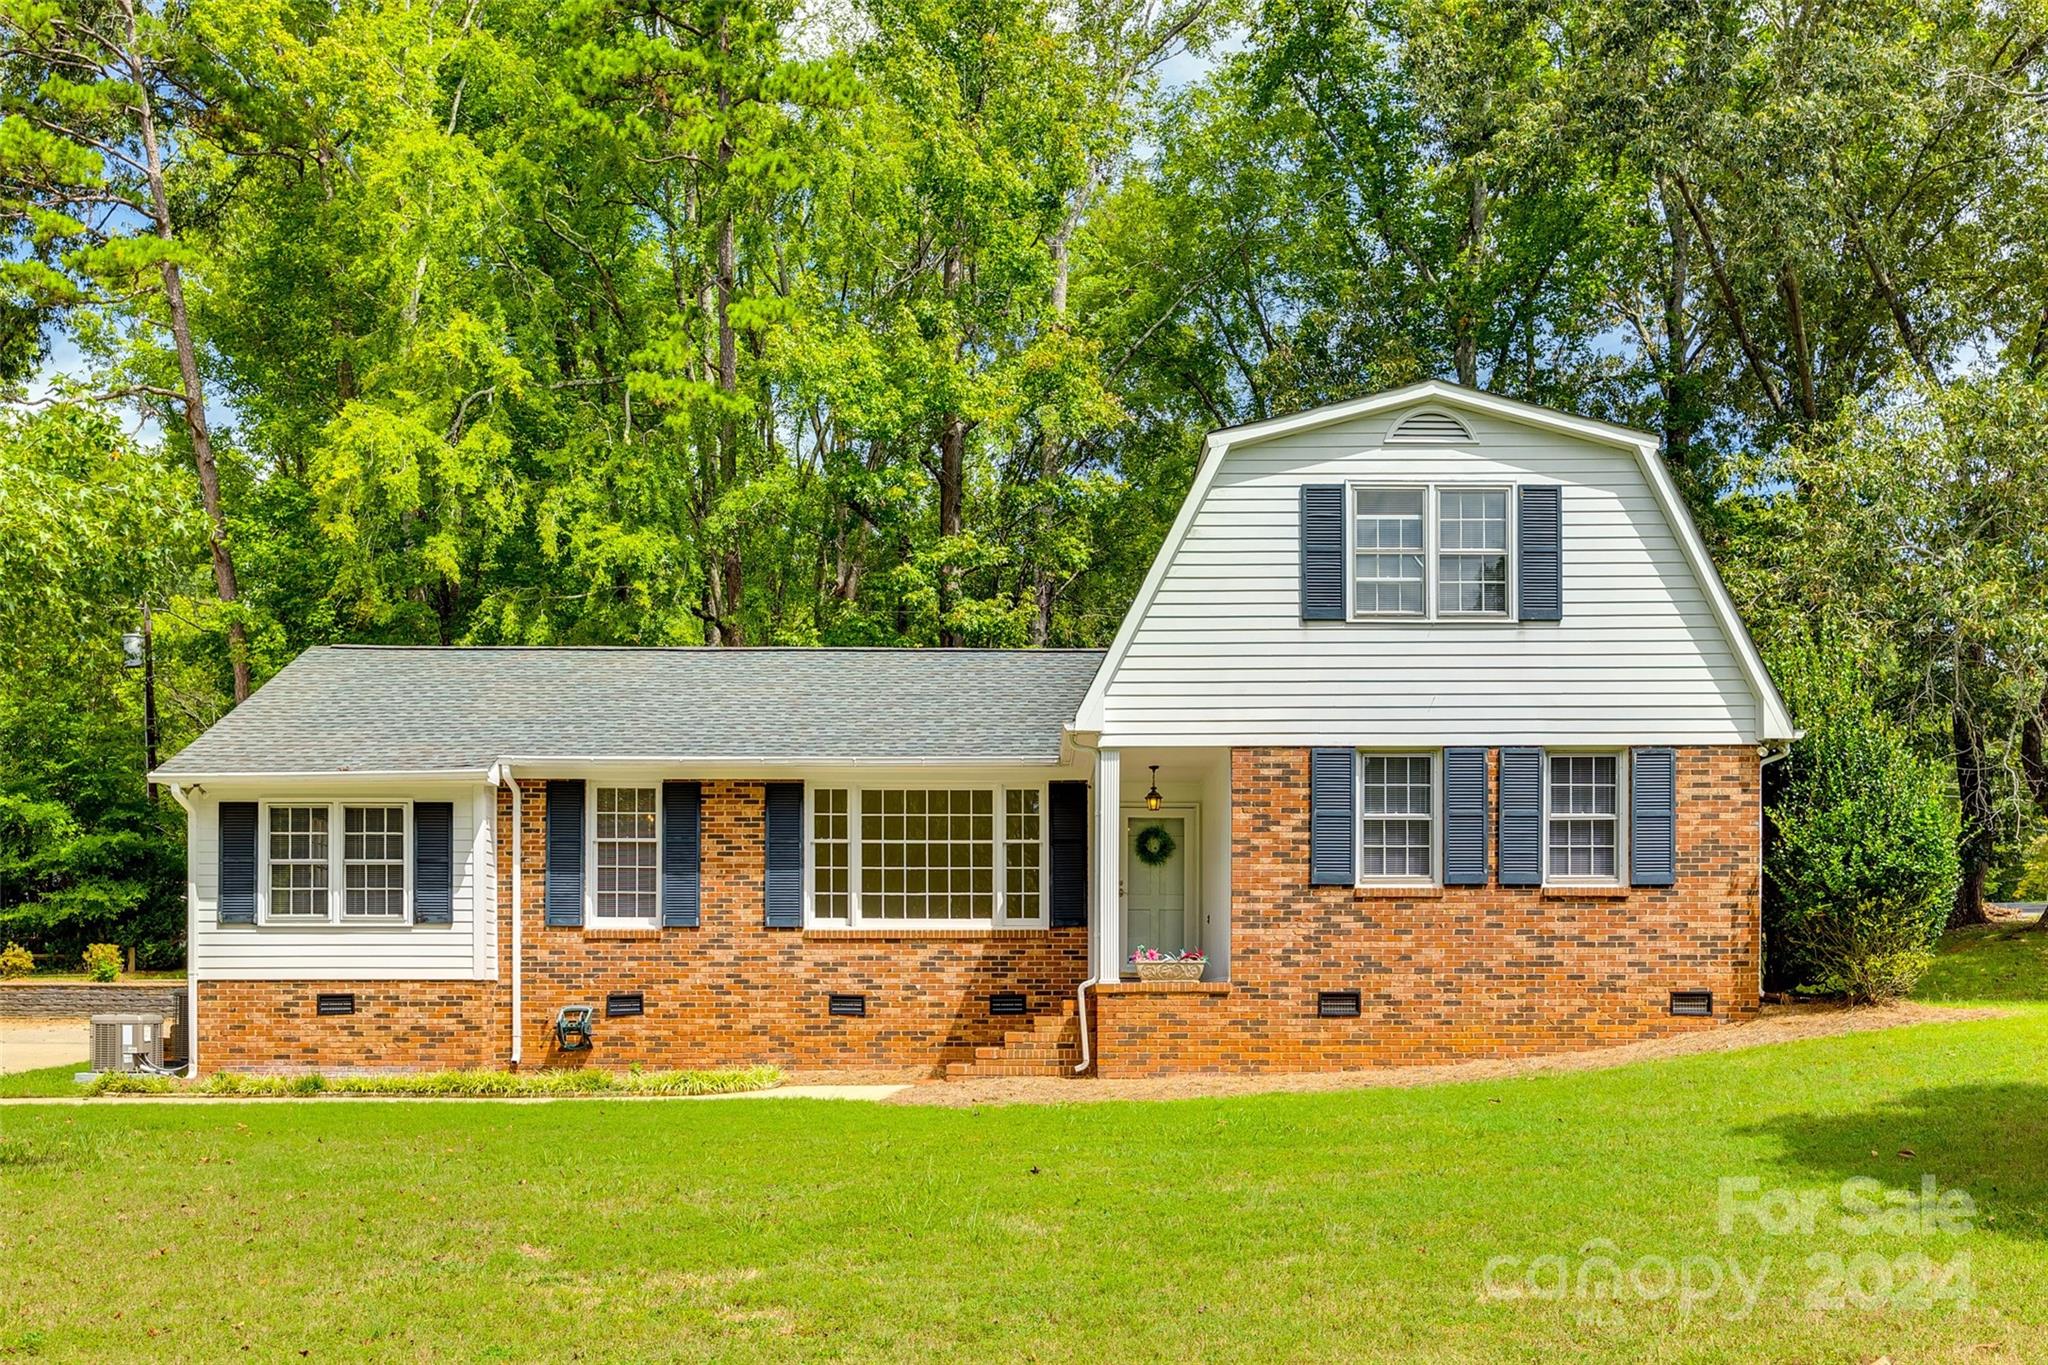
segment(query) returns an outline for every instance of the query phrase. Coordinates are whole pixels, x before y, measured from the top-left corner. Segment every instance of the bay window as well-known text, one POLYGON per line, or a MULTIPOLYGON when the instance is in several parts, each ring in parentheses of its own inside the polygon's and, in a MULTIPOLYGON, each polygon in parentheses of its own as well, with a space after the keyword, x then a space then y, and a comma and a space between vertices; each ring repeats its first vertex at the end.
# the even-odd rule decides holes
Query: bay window
POLYGON ((810 918, 827 926, 917 927, 1031 926, 1044 923, 1042 789, 977 787, 811 787, 810 918))

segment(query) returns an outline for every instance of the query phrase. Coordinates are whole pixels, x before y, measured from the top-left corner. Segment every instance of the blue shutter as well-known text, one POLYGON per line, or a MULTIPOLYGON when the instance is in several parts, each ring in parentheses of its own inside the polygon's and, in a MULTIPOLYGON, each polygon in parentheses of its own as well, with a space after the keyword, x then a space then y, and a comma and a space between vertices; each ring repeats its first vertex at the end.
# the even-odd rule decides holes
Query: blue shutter
POLYGON ((1561 489, 1554 485, 1532 485, 1520 487, 1517 533, 1517 604, 1520 621, 1558 621, 1562 619, 1562 523, 1561 489))
POLYGON ((1542 884, 1544 750, 1536 747, 1513 747, 1500 750, 1499 797, 1498 879, 1501 886, 1534 887, 1542 884))
POLYGON ((1670 747, 1638 748, 1631 755, 1630 836, 1631 882, 1637 886, 1674 886, 1676 865, 1675 836, 1675 752, 1670 747))
POLYGON ((1056 781, 1048 784, 1047 823, 1049 870, 1047 893, 1051 927, 1084 927, 1087 923, 1088 883, 1088 785, 1081 781, 1056 781))
POLYGON ((1461 747, 1444 750, 1444 853, 1443 881, 1446 886, 1484 886, 1488 881, 1489 808, 1487 749, 1480 747, 1461 747))
POLYGON ((700 838, 701 786, 697 782, 667 781, 662 784, 663 821, 662 844, 661 916, 664 927, 700 927, 701 842, 700 838))
POLYGON ((803 784, 799 782, 777 782, 765 784, 765 842, 766 848, 765 923, 768 928, 801 928, 803 919, 802 898, 804 869, 803 832, 803 784))
POLYGON ((452 869, 453 855, 452 802, 415 802, 413 808, 413 903, 415 924, 429 925, 452 924, 452 869))
POLYGON ((1345 617, 1345 589, 1344 582, 1345 538, 1344 487, 1340 485, 1303 485, 1300 496, 1300 619, 1307 621, 1342 621, 1345 617))
POLYGON ((1355 805, 1355 752, 1347 748, 1317 748, 1310 751, 1310 885, 1350 885, 1354 884, 1355 805))
POLYGON ((578 927, 583 924, 584 900, 583 888, 585 783, 579 780, 548 780, 545 797, 545 924, 552 926, 578 927))
POLYGON ((255 924, 256 918, 258 808, 255 802, 220 802, 218 808, 219 872, 217 922, 221 924, 255 924))

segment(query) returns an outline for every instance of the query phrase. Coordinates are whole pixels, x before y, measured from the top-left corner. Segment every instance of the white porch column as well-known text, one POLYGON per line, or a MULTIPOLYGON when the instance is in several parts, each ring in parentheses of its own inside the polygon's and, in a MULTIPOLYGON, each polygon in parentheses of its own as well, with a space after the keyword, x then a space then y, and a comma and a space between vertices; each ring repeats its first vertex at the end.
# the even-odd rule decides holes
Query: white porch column
POLYGON ((1118 980, 1123 969, 1122 876, 1121 754, 1117 749, 1103 749, 1098 752, 1094 789, 1095 811, 1091 947, 1091 974, 1108 983, 1118 980))

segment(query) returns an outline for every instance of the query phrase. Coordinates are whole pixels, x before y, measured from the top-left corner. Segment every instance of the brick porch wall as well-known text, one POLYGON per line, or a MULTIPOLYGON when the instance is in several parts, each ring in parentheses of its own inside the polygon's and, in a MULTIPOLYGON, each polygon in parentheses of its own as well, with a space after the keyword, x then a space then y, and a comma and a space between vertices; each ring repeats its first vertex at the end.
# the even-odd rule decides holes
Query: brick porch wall
POLYGON ((1232 945, 1228 990, 1112 989, 1096 1005, 1098 1072, 1105 1076, 1152 1076, 1191 1072, 1328 1070, 1536 1054, 1598 1046, 1704 1027, 1753 1014, 1758 1006, 1760 765, 1753 749, 1725 746, 1678 749, 1678 881, 1675 887, 1590 895, 1496 887, 1446 888, 1426 895, 1308 886, 1308 752, 1300 749, 1240 749, 1232 752, 1232 945), (1673 989, 1712 989, 1715 1019, 1674 1018, 1667 1011, 1673 989), (1359 990, 1360 1018, 1318 1018, 1319 990, 1359 990))

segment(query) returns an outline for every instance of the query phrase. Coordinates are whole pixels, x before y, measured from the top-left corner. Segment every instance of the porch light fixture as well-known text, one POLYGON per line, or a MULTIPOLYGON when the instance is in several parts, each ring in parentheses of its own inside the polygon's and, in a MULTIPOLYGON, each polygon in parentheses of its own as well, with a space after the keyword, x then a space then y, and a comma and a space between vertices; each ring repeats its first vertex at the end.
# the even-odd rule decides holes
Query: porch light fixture
POLYGON ((1145 805, 1148 811, 1157 811, 1161 809, 1163 799, 1158 789, 1156 777, 1159 765, 1149 765, 1152 779, 1151 784, 1144 798, 1145 805))

